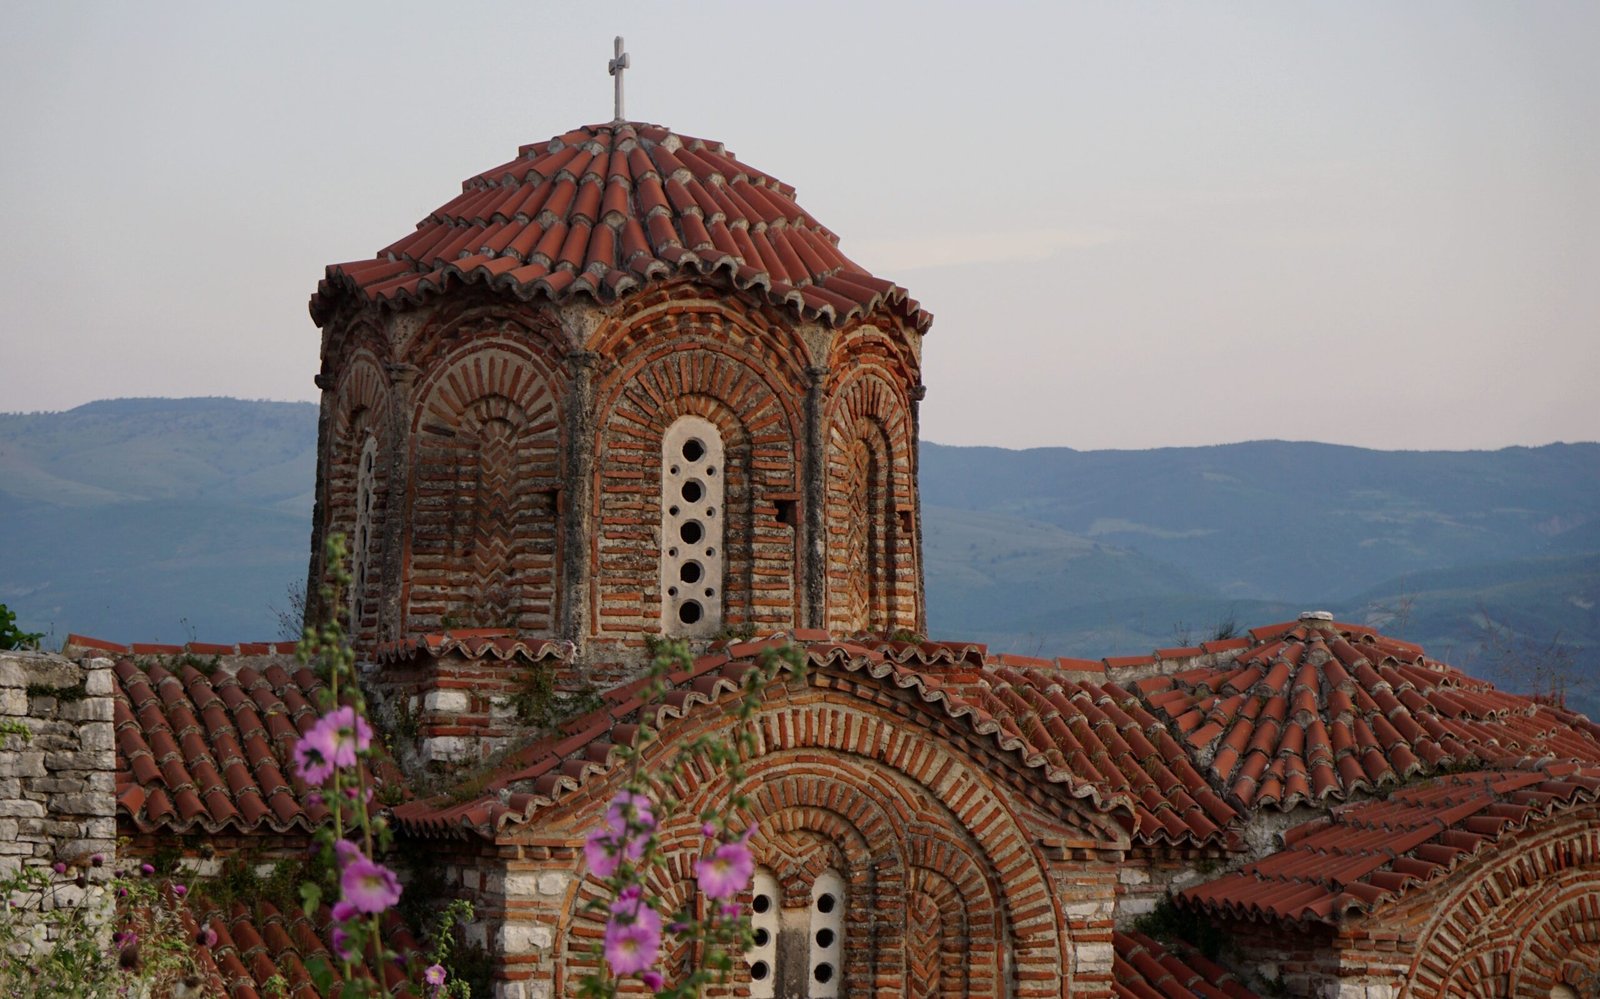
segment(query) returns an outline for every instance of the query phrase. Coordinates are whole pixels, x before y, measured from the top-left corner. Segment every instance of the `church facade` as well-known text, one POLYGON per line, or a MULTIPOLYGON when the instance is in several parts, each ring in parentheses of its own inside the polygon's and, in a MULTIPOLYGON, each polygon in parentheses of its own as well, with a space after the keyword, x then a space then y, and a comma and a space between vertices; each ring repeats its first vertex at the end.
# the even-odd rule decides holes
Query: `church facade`
MULTIPOLYGON (((647 724, 663 735, 655 754, 727 724, 722 711, 764 648, 795 644, 808 666, 765 690, 749 765, 757 876, 747 898, 759 935, 724 994, 748 996, 1596 996, 1600 991, 1600 727, 1558 705, 1502 693, 1397 640, 1318 612, 1203 645, 1095 661, 1024 658, 927 638, 916 455, 923 341, 932 319, 903 289, 854 265, 787 186, 711 142, 620 120, 567 132, 487 171, 374 259, 330 266, 310 306, 323 338, 313 585, 327 535, 347 537, 353 588, 313 614, 346 616, 394 759, 392 821, 429 870, 411 889, 472 899, 496 997, 534 999, 572 994, 599 936, 581 844, 624 778, 616 754, 647 724), (687 639, 697 653, 657 704, 642 702, 637 682, 650 634, 687 639), (536 678, 552 711, 533 721, 516 705, 536 678)), ((140 851, 181 834, 188 864, 291 855, 320 818, 287 761, 319 682, 272 646, 213 648, 223 666, 208 674, 164 654, 74 637, 68 652, 114 663, 118 822, 140 851)), ((226 931, 206 956, 219 988, 260 995, 263 967, 293 972, 318 945, 315 928, 267 903, 210 914, 226 931)), ((706 767, 685 777, 686 818, 661 830, 669 862, 655 887, 674 903, 696 904, 697 813, 729 798, 726 776, 706 767)))

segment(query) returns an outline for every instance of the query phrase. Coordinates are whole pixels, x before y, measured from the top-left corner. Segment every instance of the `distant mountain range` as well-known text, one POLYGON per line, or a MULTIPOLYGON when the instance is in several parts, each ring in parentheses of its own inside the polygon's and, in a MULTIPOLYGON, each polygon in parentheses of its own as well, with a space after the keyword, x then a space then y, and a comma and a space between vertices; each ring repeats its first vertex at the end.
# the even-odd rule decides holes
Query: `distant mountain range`
MULTIPOLYGON (((1580 680, 1600 673, 1600 444, 1565 444, 1484 452, 1392 452, 1274 441, 1140 451, 1010 450, 922 445, 922 488, 930 627, 934 636, 986 641, 995 649, 1037 654, 1101 656, 1149 651, 1322 609, 1425 645, 1433 655, 1517 689, 1545 686, 1551 663, 1580 680)), ((309 544, 317 411, 315 405, 204 398, 103 400, 64 413, 0 414, 0 600, 17 612, 21 624, 62 640, 68 630, 127 641, 242 640, 278 637, 291 586, 303 583, 309 544)), ((1576 688, 1573 696, 1587 708, 1600 690, 1576 688)))

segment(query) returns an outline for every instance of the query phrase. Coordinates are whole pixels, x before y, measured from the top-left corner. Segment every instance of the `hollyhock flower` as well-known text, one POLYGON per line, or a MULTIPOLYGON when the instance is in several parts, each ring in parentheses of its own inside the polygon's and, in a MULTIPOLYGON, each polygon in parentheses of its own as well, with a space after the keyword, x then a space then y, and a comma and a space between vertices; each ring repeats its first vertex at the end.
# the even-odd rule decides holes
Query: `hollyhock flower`
POLYGON ((373 732, 368 722, 352 707, 346 706, 336 709, 325 716, 316 724, 329 730, 333 747, 329 760, 335 768, 355 767, 359 753, 368 749, 372 740, 373 732))
POLYGON ((187 894, 187 887, 182 884, 174 884, 172 888, 173 893, 176 897, 181 898, 187 894))
POLYGON ((401 895, 401 887, 393 871, 364 857, 360 857, 345 864, 340 881, 343 900, 349 902, 357 911, 365 913, 380 913, 397 903, 401 895))
POLYGON ((59 875, 64 875, 67 870, 67 865, 63 862, 58 861, 52 865, 52 868, 55 873, 59 875))
POLYGON ((143 875, 148 876, 155 874, 155 867, 149 863, 144 863, 140 865, 140 870, 143 875))
POLYGON ((640 974, 641 983, 654 992, 659 992, 664 986, 664 978, 659 972, 652 970, 646 970, 640 974))
POLYGON ((697 861, 696 872, 700 887, 709 899, 726 899, 735 896, 750 883, 755 867, 754 857, 743 839, 719 845, 709 857, 697 861))
POLYGON ((653 804, 648 797, 626 790, 616 796, 609 805, 601 827, 591 832, 585 843, 585 856, 591 870, 602 878, 612 877, 623 858, 636 863, 643 855, 651 832, 655 827, 653 804))
POLYGON ((216 946, 219 938, 216 932, 208 925, 197 932, 195 941, 198 946, 206 948, 211 948, 216 946))
POLYGON ((659 954, 661 938, 661 917, 656 911, 636 899, 621 900, 612 910, 612 915, 606 926, 603 944, 604 959, 615 975, 624 976, 643 971, 654 964, 659 954))
POLYGON ((334 954, 342 961, 348 961, 356 957, 351 936, 342 926, 335 926, 330 933, 330 941, 334 954))
POLYGON ((360 915, 352 903, 342 899, 333 905, 331 912, 331 916, 334 921, 340 923, 346 923, 360 915))
POLYGON ((294 763, 302 778, 307 784, 318 786, 326 782, 333 774, 335 767, 332 761, 336 749, 334 735, 320 721, 297 742, 293 752, 294 763))
POLYGON ((362 857, 360 849, 354 842, 344 839, 339 839, 334 841, 334 848, 337 860, 341 868, 353 861, 362 857))
POLYGON ((435 987, 443 985, 446 979, 446 972, 442 965, 435 963, 424 970, 424 981, 427 985, 435 987))

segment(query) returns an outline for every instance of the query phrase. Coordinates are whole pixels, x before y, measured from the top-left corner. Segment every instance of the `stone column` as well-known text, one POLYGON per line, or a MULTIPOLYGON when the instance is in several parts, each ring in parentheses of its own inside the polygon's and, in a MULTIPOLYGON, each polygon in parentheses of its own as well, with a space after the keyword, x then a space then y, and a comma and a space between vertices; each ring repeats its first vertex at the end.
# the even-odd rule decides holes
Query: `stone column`
POLYGON ((808 380, 806 403, 806 441, 801 494, 805 514, 797 530, 797 554, 802 563, 801 581, 802 585, 797 616, 800 626, 808 628, 826 628, 827 562, 826 523, 827 471, 825 389, 830 369, 824 366, 811 366, 806 369, 808 380))

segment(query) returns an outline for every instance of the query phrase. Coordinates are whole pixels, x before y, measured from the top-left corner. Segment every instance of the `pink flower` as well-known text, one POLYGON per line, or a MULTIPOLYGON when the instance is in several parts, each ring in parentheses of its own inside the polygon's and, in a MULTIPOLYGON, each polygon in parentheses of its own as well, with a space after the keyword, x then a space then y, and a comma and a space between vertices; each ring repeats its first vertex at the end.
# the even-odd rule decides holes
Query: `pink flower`
POLYGON ((293 752, 294 763, 302 778, 308 784, 316 786, 325 783, 332 775, 335 769, 332 762, 335 746, 332 735, 320 721, 297 742, 293 752))
POLYGON ((337 839, 334 843, 334 848, 337 860, 341 868, 352 861, 363 857, 360 849, 354 842, 344 839, 337 839))
POLYGON ((708 821, 704 823, 701 830, 704 837, 708 839, 715 838, 717 832, 716 827, 713 823, 708 821))
POLYGON ((624 976, 638 973, 650 967, 658 958, 661 938, 661 917, 656 911, 635 898, 622 900, 612 910, 612 915, 606 926, 603 944, 603 956, 615 975, 624 976))
POLYGON ((351 961, 355 956, 351 935, 341 926, 336 926, 331 930, 330 941, 334 954, 342 961, 351 961))
POLYGON ((359 913, 381 913, 398 902, 402 891, 397 878, 393 871, 364 857, 359 857, 344 865, 340 881, 343 900, 349 902, 359 913))
POLYGON ((208 925, 197 932, 195 941, 198 946, 206 948, 211 948, 216 946, 219 938, 216 932, 208 925))
POLYGON ((591 870, 600 877, 607 878, 614 874, 623 858, 635 863, 643 856, 651 832, 655 827, 653 804, 648 797, 626 790, 616 796, 609 805, 601 827, 591 832, 585 841, 585 856, 591 870))
POLYGON ((329 730, 333 747, 329 760, 335 768, 352 767, 356 765, 359 753, 369 749, 373 732, 367 720, 356 712, 355 708, 346 706, 336 709, 325 716, 316 724, 329 730))
POLYGON ((659 972, 652 970, 646 970, 640 974, 641 983, 654 992, 659 992, 664 986, 664 978, 659 972))
POLYGON ((58 861, 52 865, 52 868, 57 875, 64 875, 67 870, 67 865, 63 862, 58 861))
POLYGON ((424 981, 427 985, 435 987, 443 985, 446 979, 446 970, 439 964, 435 963, 424 970, 424 981))
POLYGON ((187 894, 187 887, 182 884, 174 884, 172 888, 173 893, 176 897, 181 898, 187 894))
POLYGON ((755 865, 753 855, 742 839, 718 846, 711 856, 697 861, 696 872, 701 890, 711 899, 727 899, 736 895, 750 883, 755 865))
POLYGON ((140 865, 140 870, 143 875, 149 876, 155 874, 155 867, 149 863, 144 863, 140 865))
POLYGON ((334 921, 340 923, 346 923, 359 915, 354 905, 342 899, 333 905, 331 912, 331 916, 334 921))

